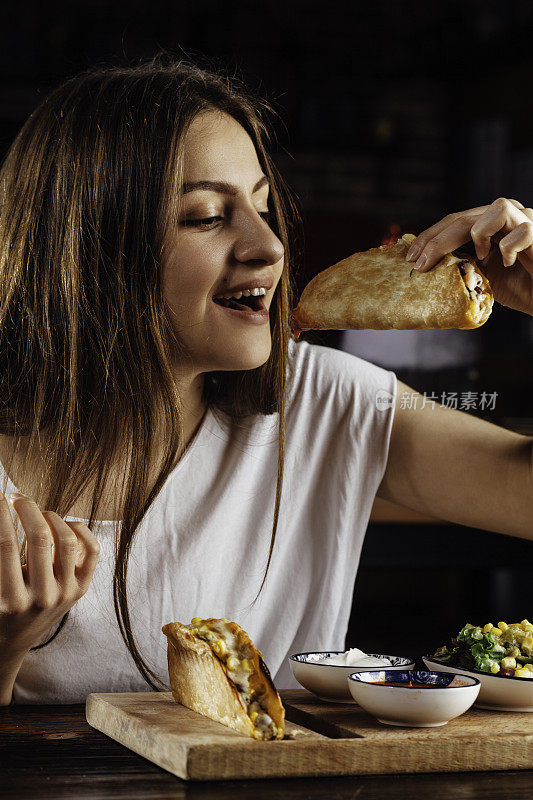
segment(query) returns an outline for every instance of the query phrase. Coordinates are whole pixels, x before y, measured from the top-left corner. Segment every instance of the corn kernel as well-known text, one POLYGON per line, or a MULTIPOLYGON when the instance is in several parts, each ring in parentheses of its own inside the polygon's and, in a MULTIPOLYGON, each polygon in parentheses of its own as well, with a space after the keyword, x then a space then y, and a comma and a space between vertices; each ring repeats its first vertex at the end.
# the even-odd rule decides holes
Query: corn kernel
POLYGON ((522 643, 522 647, 525 648, 529 649, 533 649, 533 637, 529 636, 525 637, 522 643))
POLYGON ((191 619, 191 624, 194 625, 198 625, 202 623, 203 622, 202 618, 196 617, 195 617, 191 619))
POLYGON ((524 629, 531 624, 527 619, 523 619, 520 624, 523 629, 524 629))
POLYGON ((417 238, 414 234, 405 233, 401 238, 405 243, 410 244, 417 238))
POLYGON ((252 672, 253 670, 253 666, 248 659, 243 659, 242 664, 243 671, 244 670, 248 672, 252 672))
POLYGON ((497 674, 500 670, 500 665, 497 663, 493 663, 491 666, 491 673, 493 674, 497 674))
POLYGON ((493 635, 498 637, 502 635, 503 631, 499 628, 498 627, 494 627, 490 630, 493 635))
POLYGON ((494 625, 491 623, 486 623, 488 624, 484 625, 483 630, 484 633, 488 633, 490 631, 494 628, 494 625))
POLYGON ((501 621, 499 622, 498 623, 498 627, 501 631, 505 631, 508 629, 508 625, 505 622, 501 621))
POLYGON ((212 644, 212 648, 217 655, 221 657, 228 654, 228 650, 227 646, 224 640, 218 639, 212 644))
POLYGON ((232 655, 227 659, 226 664, 226 665, 229 670, 237 670, 240 664, 239 660, 236 656, 232 655))
POLYGON ((502 659, 501 663, 501 667, 504 668, 516 668, 516 659, 513 657, 506 657, 502 659))
POLYGON ((250 715, 250 718, 252 722, 254 722, 258 715, 258 713, 257 711, 253 711, 250 715))
POLYGON ((533 678, 533 671, 532 671, 528 669, 527 670, 525 666, 523 667, 518 667, 515 671, 514 677, 529 678, 533 678))

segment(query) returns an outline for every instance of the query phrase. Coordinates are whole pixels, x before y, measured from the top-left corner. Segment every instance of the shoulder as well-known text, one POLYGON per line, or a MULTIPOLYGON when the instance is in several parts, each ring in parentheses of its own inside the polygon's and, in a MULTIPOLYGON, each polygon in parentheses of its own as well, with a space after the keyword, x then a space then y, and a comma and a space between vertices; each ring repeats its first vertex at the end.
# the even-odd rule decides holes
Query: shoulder
POLYGON ((293 341, 289 347, 290 376, 288 382, 286 409, 288 449, 294 445, 299 463, 305 462, 307 470, 314 468, 320 472, 325 466, 333 470, 331 479, 345 481, 347 473, 355 464, 365 478, 361 485, 372 498, 384 473, 395 406, 396 390, 396 378, 395 374, 349 353, 325 346, 293 341))
POLYGON ((346 397, 356 397, 365 402, 379 403, 380 392, 391 403, 396 393, 396 377, 394 373, 344 351, 329 347, 310 343, 304 340, 297 342, 290 338, 288 346, 288 394, 293 396, 308 392, 312 392, 315 396, 334 391, 346 397))

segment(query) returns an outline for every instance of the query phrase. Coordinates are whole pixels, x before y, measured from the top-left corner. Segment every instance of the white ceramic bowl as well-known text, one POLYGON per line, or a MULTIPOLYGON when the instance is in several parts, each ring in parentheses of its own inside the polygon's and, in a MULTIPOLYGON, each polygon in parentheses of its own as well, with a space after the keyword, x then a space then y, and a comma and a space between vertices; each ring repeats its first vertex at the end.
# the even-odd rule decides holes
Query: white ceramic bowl
MULTIPOLYGON (((354 700, 349 690, 347 680, 348 676, 356 671, 375 671, 376 667, 360 668, 349 666, 340 666, 320 663, 320 659, 341 654, 346 651, 330 651, 324 652, 299 653, 289 656, 289 664, 293 675, 301 686, 313 693, 321 699, 330 702, 354 703, 354 700)), ((378 658, 387 658, 391 663, 392 667, 384 666, 384 669, 405 670, 414 669, 415 664, 411 659, 397 656, 378 654, 368 654, 378 658)))
POLYGON ((385 670, 380 671, 352 673, 348 678, 350 692, 359 705, 384 724, 409 727, 435 727, 444 725, 450 720, 462 714, 470 708, 475 701, 480 690, 480 682, 477 678, 440 672, 410 671, 395 671, 385 670), (422 684, 432 684, 430 688, 388 686, 379 681, 409 681, 422 684))
POLYGON ((423 661, 429 669, 436 670, 474 677, 480 681, 481 687, 476 703, 477 707, 492 710, 524 712, 533 712, 533 679, 508 677, 489 674, 476 669, 469 670, 459 667, 446 665, 428 656, 424 656, 423 661))

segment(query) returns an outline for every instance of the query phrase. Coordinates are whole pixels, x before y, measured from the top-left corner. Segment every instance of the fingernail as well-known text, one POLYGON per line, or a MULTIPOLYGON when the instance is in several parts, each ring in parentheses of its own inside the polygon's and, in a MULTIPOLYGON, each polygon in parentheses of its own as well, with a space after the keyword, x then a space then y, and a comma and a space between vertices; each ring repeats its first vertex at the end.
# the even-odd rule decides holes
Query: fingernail
POLYGON ((408 251, 406 258, 406 260, 411 261, 418 257, 419 254, 421 250, 422 249, 420 245, 415 243, 411 247, 408 251))
POLYGON ((415 264, 414 268, 418 270, 419 270, 424 267, 428 260, 428 259, 427 255, 423 254, 418 259, 415 264))
POLYGON ((11 501, 25 497, 25 495, 21 493, 11 493, 9 496, 9 500, 11 501))

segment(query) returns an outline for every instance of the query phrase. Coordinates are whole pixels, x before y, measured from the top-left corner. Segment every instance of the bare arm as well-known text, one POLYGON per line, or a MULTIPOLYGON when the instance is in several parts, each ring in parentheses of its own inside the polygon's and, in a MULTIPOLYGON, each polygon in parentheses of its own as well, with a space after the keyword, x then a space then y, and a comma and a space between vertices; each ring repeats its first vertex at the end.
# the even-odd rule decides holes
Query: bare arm
POLYGON ((414 393, 413 389, 398 380, 398 391, 387 467, 378 491, 378 496, 425 514, 468 526, 533 540, 533 438, 515 433, 460 411, 444 407, 436 403, 422 408, 422 396, 418 395, 417 408, 400 408, 400 400, 403 392, 414 393))

